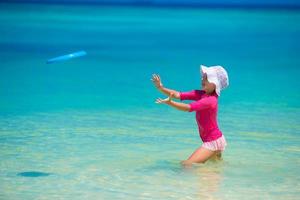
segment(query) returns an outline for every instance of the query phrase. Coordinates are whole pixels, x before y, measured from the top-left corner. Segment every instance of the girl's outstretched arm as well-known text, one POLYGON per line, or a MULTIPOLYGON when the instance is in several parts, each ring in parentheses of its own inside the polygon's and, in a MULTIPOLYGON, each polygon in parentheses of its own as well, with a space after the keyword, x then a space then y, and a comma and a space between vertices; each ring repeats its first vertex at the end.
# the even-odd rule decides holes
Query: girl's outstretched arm
POLYGON ((156 101, 156 103, 161 104, 163 103, 171 106, 179 110, 184 111, 190 111, 190 105, 188 104, 172 101, 173 93, 171 93, 169 97, 165 99, 158 98, 156 101))
POLYGON ((177 99, 180 99, 180 95, 178 91, 170 89, 164 87, 162 83, 159 75, 155 74, 153 74, 151 79, 153 82, 155 86, 159 91, 168 96, 171 96, 169 95, 173 94, 173 97, 177 99))
POLYGON ((187 111, 187 113, 190 109, 190 105, 188 104, 183 103, 170 100, 167 104, 177 109, 183 111, 187 111))

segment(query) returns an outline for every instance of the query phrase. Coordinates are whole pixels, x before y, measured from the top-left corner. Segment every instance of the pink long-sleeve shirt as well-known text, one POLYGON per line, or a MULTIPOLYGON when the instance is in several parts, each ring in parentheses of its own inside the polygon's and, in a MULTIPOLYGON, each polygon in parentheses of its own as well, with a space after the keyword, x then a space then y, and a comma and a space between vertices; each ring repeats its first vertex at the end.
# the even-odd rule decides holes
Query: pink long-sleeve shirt
POLYGON ((189 104, 190 108, 189 112, 193 112, 194 110, 196 113, 196 119, 198 126, 200 136, 203 142, 209 142, 217 139, 222 136, 222 132, 219 130, 217 122, 218 100, 218 94, 214 93, 210 95, 206 94, 204 90, 192 90, 194 91, 184 92, 180 92, 180 100, 194 100, 193 102, 189 104))

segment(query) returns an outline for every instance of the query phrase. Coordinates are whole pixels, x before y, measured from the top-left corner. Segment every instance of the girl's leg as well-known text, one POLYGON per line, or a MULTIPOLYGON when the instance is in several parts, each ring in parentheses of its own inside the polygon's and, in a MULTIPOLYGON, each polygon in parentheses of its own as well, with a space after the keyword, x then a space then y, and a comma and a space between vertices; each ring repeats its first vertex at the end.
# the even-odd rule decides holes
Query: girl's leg
POLYGON ((182 162, 183 165, 189 165, 193 163, 204 163, 209 159, 219 153, 219 152, 209 150, 203 147, 201 147, 194 151, 194 152, 188 159, 182 162))
POLYGON ((217 160, 222 160, 222 155, 221 151, 216 151, 215 155, 210 159, 217 160))
POLYGON ((222 160, 222 152, 220 151, 215 151, 215 154, 209 158, 209 160, 218 161, 222 160))

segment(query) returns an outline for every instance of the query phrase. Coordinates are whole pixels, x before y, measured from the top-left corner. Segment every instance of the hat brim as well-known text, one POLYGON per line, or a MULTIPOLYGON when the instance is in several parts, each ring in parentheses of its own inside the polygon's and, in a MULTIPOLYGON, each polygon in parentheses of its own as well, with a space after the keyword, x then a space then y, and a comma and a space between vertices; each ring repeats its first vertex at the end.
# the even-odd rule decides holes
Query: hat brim
POLYGON ((203 73, 206 73, 207 74, 207 78, 210 83, 214 83, 216 87, 215 90, 218 96, 220 96, 220 88, 219 81, 216 76, 212 75, 214 74, 214 72, 210 70, 210 68, 204 65, 200 65, 200 72, 203 77, 203 73))
POLYGON ((202 73, 207 73, 208 69, 208 67, 204 65, 200 65, 200 72, 202 76, 204 74, 202 73))

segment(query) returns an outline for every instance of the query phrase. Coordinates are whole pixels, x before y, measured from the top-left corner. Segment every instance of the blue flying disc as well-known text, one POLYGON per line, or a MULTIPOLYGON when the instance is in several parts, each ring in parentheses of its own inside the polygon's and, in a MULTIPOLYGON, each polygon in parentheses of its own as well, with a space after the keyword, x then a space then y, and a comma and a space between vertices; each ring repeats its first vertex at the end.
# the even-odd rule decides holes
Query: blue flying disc
POLYGON ((47 59, 47 64, 51 64, 54 63, 68 60, 74 58, 84 56, 87 54, 85 51, 79 51, 77 52, 76 52, 69 54, 53 58, 52 58, 48 60, 47 59))

